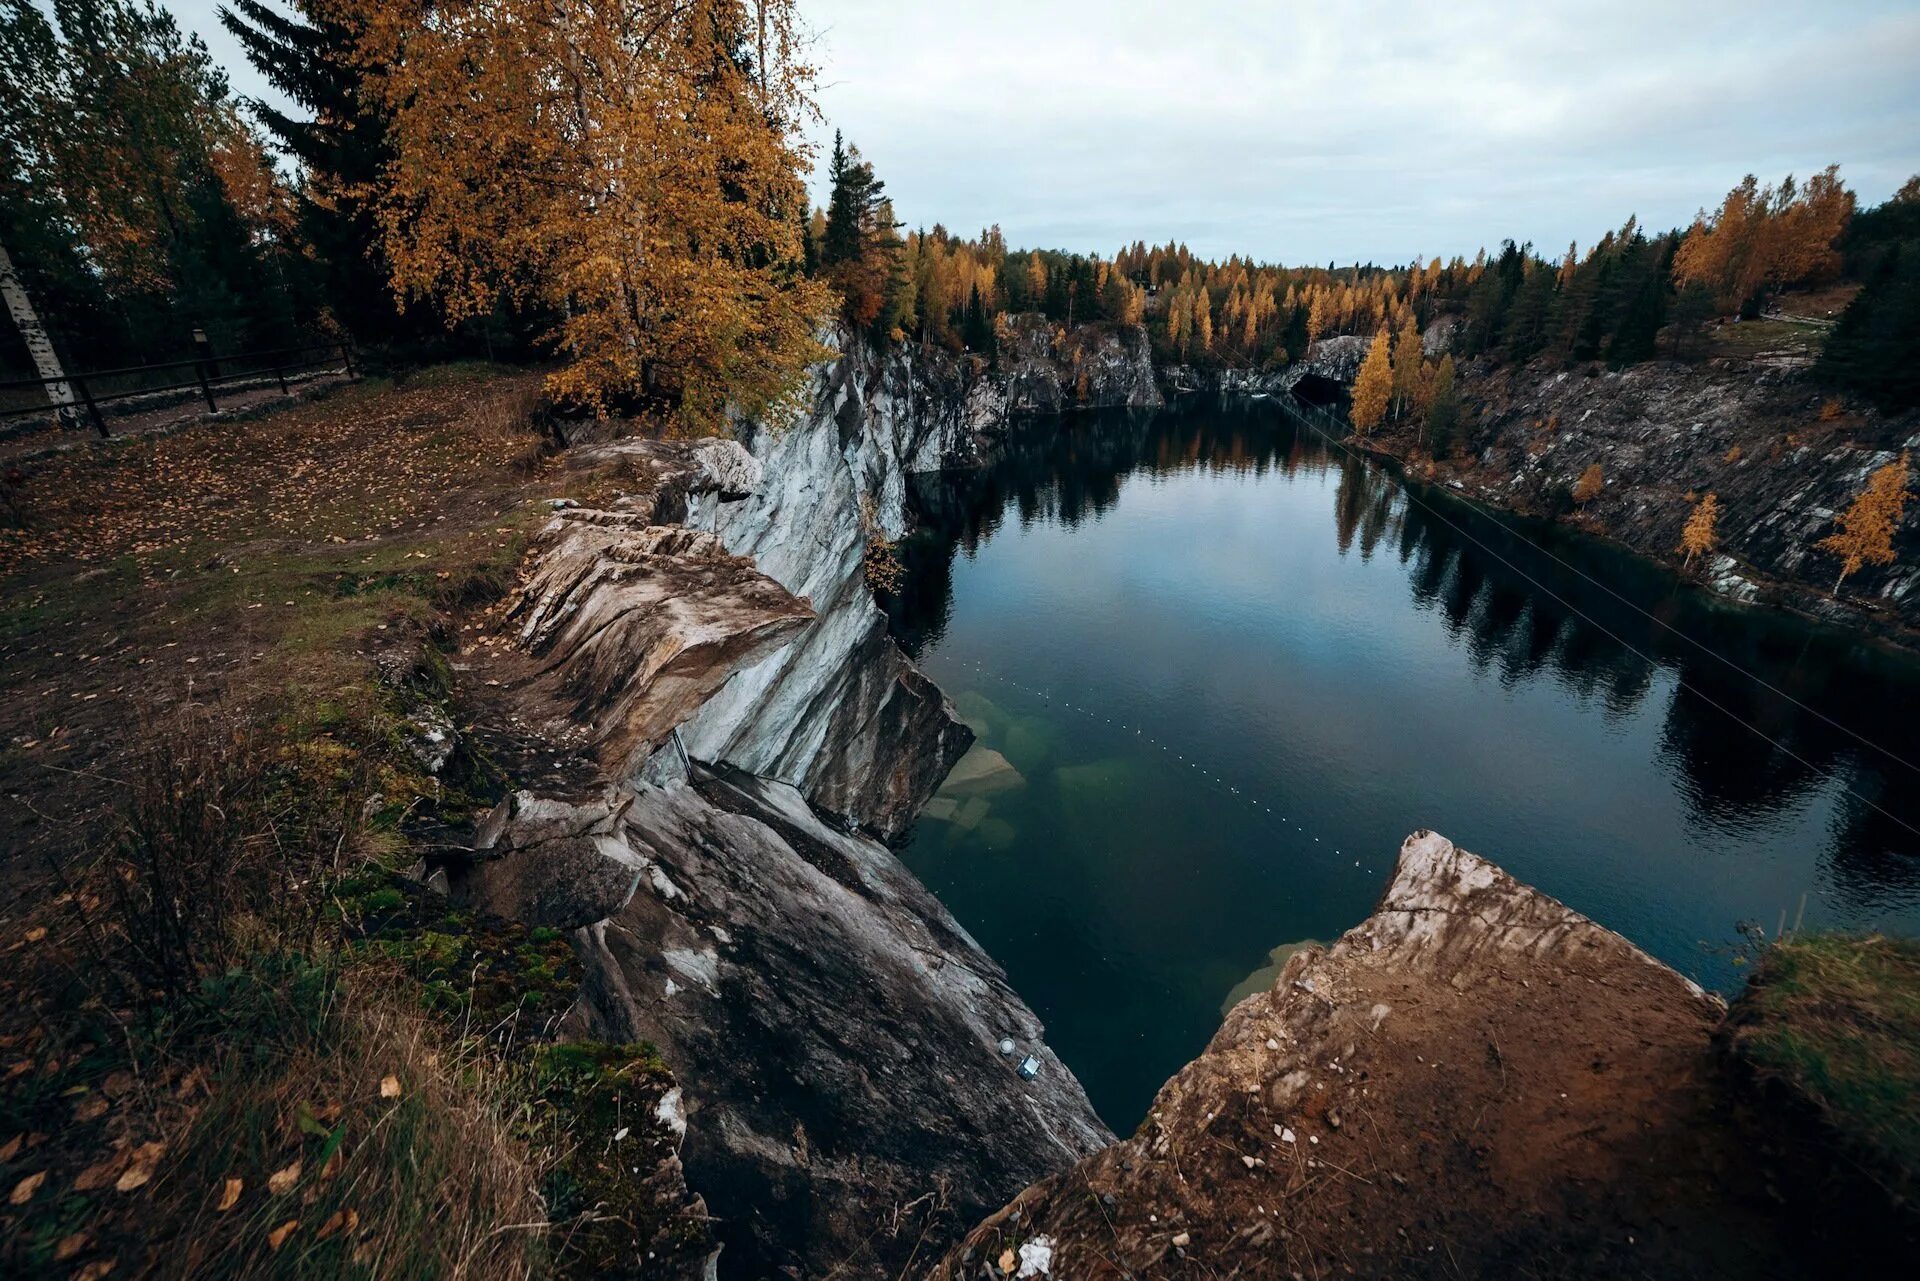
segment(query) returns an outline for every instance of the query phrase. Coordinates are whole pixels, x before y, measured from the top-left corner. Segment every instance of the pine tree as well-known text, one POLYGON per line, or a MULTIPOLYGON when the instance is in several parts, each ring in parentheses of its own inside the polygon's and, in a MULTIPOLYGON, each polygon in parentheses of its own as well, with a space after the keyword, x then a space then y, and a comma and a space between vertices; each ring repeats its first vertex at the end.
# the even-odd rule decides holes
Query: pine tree
POLYGON ((1372 341, 1360 368, 1352 391, 1350 417, 1357 434, 1364 437, 1380 424, 1386 415, 1393 388, 1389 334, 1383 327, 1372 341))
POLYGON ((1892 563, 1895 558, 1893 539, 1903 515, 1909 484, 1909 459, 1904 452, 1897 461, 1879 468, 1870 476, 1866 487, 1838 519, 1839 531, 1821 540, 1816 546, 1841 558, 1841 569, 1833 590, 1835 596, 1845 578, 1867 564, 1883 565, 1892 563))
POLYGON ((830 192, 821 251, 822 275, 840 291, 846 321, 881 341, 887 341, 912 318, 911 275, 904 270, 902 247, 883 182, 876 177, 872 167, 837 131, 829 168, 830 192))
POLYGON ((391 340, 410 327, 394 307, 387 266, 381 257, 379 224, 369 198, 392 156, 385 117, 363 85, 365 71, 356 54, 362 30, 350 6, 319 0, 296 0, 289 14, 261 0, 229 0, 218 10, 221 23, 238 40, 248 59, 280 93, 304 110, 305 120, 258 99, 249 103, 250 110, 301 168, 297 199, 301 237, 317 267, 326 304, 351 333, 365 341, 391 340))
POLYGON ((1835 383, 1860 391, 1891 412, 1920 405, 1920 305, 1920 239, 1896 242, 1881 255, 1876 270, 1827 336, 1818 373, 1835 383))

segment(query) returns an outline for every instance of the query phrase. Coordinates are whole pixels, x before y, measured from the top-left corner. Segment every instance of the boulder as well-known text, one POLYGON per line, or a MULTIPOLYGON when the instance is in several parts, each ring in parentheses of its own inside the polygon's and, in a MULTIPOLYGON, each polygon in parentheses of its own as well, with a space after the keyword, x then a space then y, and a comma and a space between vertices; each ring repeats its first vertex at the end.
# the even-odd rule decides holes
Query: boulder
POLYGON ((668 735, 738 671, 780 648, 815 618, 812 610, 742 557, 729 555, 712 533, 647 523, 651 513, 571 508, 559 511, 535 539, 527 569, 508 603, 507 618, 518 625, 518 643, 536 662, 513 684, 527 717, 554 721, 561 738, 583 729, 610 776, 620 779, 637 769, 668 735))
POLYGON ((1723 1004, 1631 944, 1432 832, 1417 832, 1404 843, 1393 879, 1372 916, 1329 946, 1294 951, 1269 986, 1235 1005, 1204 1052, 1164 1086, 1134 1136, 1034 1185, 973 1231, 932 1273, 939 1278, 980 1277, 983 1264, 1044 1236, 1057 1275, 1421 1276, 1704 1277, 1797 1272, 1781 1258, 1777 1217, 1719 1106, 1709 1044, 1723 1004))

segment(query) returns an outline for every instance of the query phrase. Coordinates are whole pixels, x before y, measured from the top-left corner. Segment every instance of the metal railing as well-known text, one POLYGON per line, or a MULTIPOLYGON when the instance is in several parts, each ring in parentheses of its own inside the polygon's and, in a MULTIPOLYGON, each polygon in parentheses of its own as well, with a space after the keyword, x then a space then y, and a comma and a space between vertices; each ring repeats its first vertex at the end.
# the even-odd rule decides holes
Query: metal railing
POLYGON ((205 355, 189 359, 70 374, 63 377, 0 381, 0 421, 37 416, 55 418, 64 426, 77 426, 83 418, 105 439, 111 433, 101 407, 148 398, 161 402, 182 392, 199 394, 210 412, 219 413, 218 393, 277 385, 283 394, 292 395, 291 378, 299 378, 320 367, 338 364, 349 378, 357 376, 350 344, 342 341, 220 356, 205 355), (192 376, 180 381, 149 381, 152 375, 188 370, 192 376))

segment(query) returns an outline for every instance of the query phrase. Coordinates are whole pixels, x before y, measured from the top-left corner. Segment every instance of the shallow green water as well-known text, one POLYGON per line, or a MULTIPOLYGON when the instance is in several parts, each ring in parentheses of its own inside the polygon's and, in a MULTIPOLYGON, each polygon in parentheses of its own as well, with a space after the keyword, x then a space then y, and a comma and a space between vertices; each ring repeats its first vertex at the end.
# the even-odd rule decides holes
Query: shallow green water
POLYGON ((980 734, 980 745, 917 825, 903 856, 1006 970, 1110 1124, 1130 1130, 1159 1085, 1206 1044, 1228 995, 1288 942, 1333 938, 1368 914, 1407 832, 1427 826, 1492 859, 1712 986, 1738 983, 1736 922, 1793 917, 1804 893, 1808 923, 1916 927, 1920 916, 1920 772, 1895 760, 1920 761, 1920 683, 1913 668, 1844 638, 1721 606, 1614 551, 1543 529, 1520 529, 1345 458, 1276 404, 1035 422, 994 468, 926 481, 894 629, 980 734), (1537 548, 1535 541, 1675 629, 1669 631, 1537 548))

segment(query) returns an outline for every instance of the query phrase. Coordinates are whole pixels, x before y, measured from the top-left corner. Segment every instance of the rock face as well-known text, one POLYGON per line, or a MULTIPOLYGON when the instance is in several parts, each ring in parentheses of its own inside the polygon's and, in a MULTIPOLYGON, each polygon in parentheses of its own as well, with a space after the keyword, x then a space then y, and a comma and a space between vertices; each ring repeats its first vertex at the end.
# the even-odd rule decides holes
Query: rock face
MULTIPOLYGON (((1895 634, 1920 627, 1920 523, 1909 518, 1896 536, 1894 565, 1864 568, 1846 582, 1841 602, 1830 597, 1839 562, 1815 547, 1876 468, 1920 449, 1920 415, 1885 417, 1856 410, 1822 421, 1826 395, 1792 371, 1746 363, 1716 362, 1700 366, 1650 362, 1618 370, 1466 367, 1462 386, 1480 420, 1473 457, 1453 469, 1466 492, 1487 502, 1534 514, 1570 519, 1656 560, 1677 564, 1682 530, 1693 508, 1688 496, 1713 492, 1719 501, 1719 554, 1700 568, 1702 583, 1738 601, 1762 601, 1895 634), (1570 493, 1588 466, 1599 465, 1606 484, 1600 498, 1576 509, 1570 493)), ((1412 456, 1413 442, 1393 439, 1389 446, 1412 456)))
POLYGON ((1042 1041, 1042 1029, 990 959, 882 845, 830 828, 789 785, 696 765, 689 778, 640 790, 620 821, 624 842, 641 858, 640 889, 620 910, 577 936, 590 975, 583 1017, 594 1036, 655 1043, 686 1086, 687 1177, 720 1215, 727 1276, 902 1275, 921 1242, 943 1243, 1032 1178, 1069 1164, 1111 1141, 1075 1080, 1042 1041), (1030 1080, 1015 1068, 1030 1053, 1039 1067, 1030 1080), (1016 1043, 1012 1057, 998 1051, 1002 1038, 1016 1043))
POLYGON ((818 371, 811 412, 783 432, 742 431, 748 443, 615 440, 575 448, 568 457, 621 495, 589 509, 559 500, 501 614, 514 642, 463 655, 483 705, 472 734, 521 786, 481 824, 470 849, 443 859, 450 892, 464 904, 571 931, 588 975, 569 1027, 602 1040, 652 1042, 675 1073, 688 1185, 712 1207, 723 1275, 896 1277, 922 1270, 971 1222, 1034 1179, 1067 1166, 1113 1139, 1003 974, 877 838, 900 833, 972 740, 941 694, 896 648, 865 580, 868 542, 904 532, 907 472, 972 460, 1007 421, 1006 385, 962 361, 902 348, 881 359, 857 345, 818 371))
POLYGON ((1309 947, 1289 957, 1272 987, 1237 1004, 1203 1054, 1164 1086, 1138 1134, 1027 1190, 947 1256, 935 1275, 966 1278, 1044 1238, 1056 1277, 1251 1276, 1720 1276, 1785 1270, 1771 1213, 1731 1129, 1716 1112, 1710 1039, 1721 1004, 1622 939, 1431 832, 1406 841, 1392 882, 1374 914, 1327 949, 1309 947))
POLYGON ((1232 395, 1278 395, 1292 392, 1312 377, 1330 384, 1352 385, 1372 340, 1359 335, 1339 335, 1319 340, 1310 345, 1305 358, 1275 369, 1261 370, 1232 367, 1202 370, 1188 365, 1165 366, 1160 373, 1163 384, 1174 394, 1213 392, 1232 395))
POLYGON ((738 505, 703 498, 689 510, 689 524, 712 531, 729 551, 752 558, 760 571, 811 603, 817 618, 785 646, 729 683, 684 726, 683 739, 690 756, 792 784, 819 807, 889 838, 902 831, 972 740, 938 690, 898 652, 864 577, 868 540, 904 533, 907 474, 974 459, 988 434, 1004 427, 1007 400, 999 386, 946 354, 901 347, 882 358, 854 343, 816 376, 810 417, 779 433, 759 429, 748 440, 768 479, 759 490, 738 505))
POLYGON ((530 565, 509 606, 508 616, 519 624, 519 645, 540 664, 522 687, 522 696, 565 728, 584 727, 610 776, 621 778, 640 767, 664 739, 739 669, 777 650, 815 618, 812 610, 742 557, 729 555, 712 533, 649 523, 651 516, 635 512, 570 509, 559 512, 534 541, 530 565))
POLYGON ((999 350, 999 375, 1004 381, 1010 408, 1016 412, 1051 413, 1080 408, 1156 408, 1164 402, 1155 377, 1147 334, 1141 326, 1097 323, 1068 330, 1036 314, 1009 317, 999 350))

